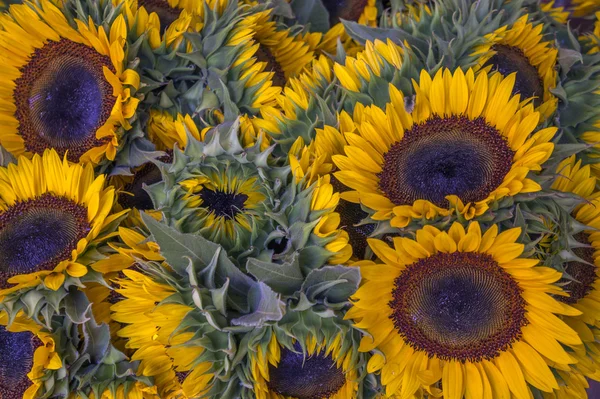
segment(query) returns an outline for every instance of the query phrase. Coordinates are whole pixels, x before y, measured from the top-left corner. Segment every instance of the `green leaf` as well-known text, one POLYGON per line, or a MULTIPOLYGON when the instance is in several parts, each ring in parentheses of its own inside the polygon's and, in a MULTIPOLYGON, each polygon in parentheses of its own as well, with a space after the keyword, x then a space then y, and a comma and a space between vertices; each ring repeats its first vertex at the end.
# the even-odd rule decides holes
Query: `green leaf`
POLYGON ((65 297, 64 301, 65 305, 65 310, 66 314, 73 323, 78 324, 86 323, 90 320, 88 316, 88 312, 92 305, 85 294, 80 291, 72 291, 69 295, 65 297))
POLYGON ((246 266, 249 273, 253 275, 257 280, 265 283, 275 291, 285 295, 292 295, 301 288, 304 278, 300 269, 299 258, 297 253, 290 262, 286 262, 282 264, 278 264, 271 262, 265 262, 253 258, 249 259, 246 266))
POLYGON ((317 300, 325 300, 330 303, 338 303, 347 301, 350 296, 357 290, 361 279, 359 269, 355 267, 339 266, 326 266, 320 269, 313 270, 307 277, 302 287, 302 291, 306 294, 307 298, 312 301, 317 300))
POLYGON ((12 163, 16 163, 16 158, 9 153, 4 147, 0 146, 0 166, 4 167, 8 166, 8 164, 12 163))
POLYGON ((250 307, 250 313, 246 315, 231 320, 232 325, 252 327, 261 327, 265 322, 272 321, 278 321, 284 316, 285 304, 280 300, 280 296, 273 291, 269 286, 262 282, 257 282, 252 288, 249 293, 248 300, 250 307))
POLYGON ((111 339, 109 326, 105 324, 97 325, 92 316, 87 322, 83 324, 84 343, 83 352, 89 354, 93 363, 100 363, 109 352, 110 342, 111 339))
POLYGON ((164 223, 159 222, 142 212, 141 217, 160 248, 160 252, 174 271, 184 277, 188 276, 187 270, 190 260, 194 265, 196 270, 204 277, 210 279, 202 281, 203 286, 216 287, 223 287, 229 278, 229 291, 232 300, 239 309, 246 308, 248 292, 254 283, 252 279, 237 268, 228 257, 226 251, 219 245, 206 239, 199 235, 181 233, 164 223))

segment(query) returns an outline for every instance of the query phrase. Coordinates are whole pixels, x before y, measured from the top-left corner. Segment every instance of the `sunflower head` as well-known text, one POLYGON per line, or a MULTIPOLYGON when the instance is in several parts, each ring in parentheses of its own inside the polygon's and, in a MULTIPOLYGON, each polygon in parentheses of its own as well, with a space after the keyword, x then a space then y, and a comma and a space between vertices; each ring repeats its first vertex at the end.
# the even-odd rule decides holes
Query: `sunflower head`
POLYGON ((2 77, 4 85, 11 88, 0 95, 7 106, 2 108, 3 127, 0 136, 0 143, 14 155, 24 155, 42 154, 46 149, 53 148, 62 156, 66 155, 71 162, 86 161, 96 164, 106 160, 112 161, 122 146, 124 131, 129 130, 139 101, 135 96, 135 90, 139 87, 140 79, 136 71, 128 68, 124 45, 127 35, 127 27, 123 15, 118 15, 108 27, 97 26, 91 21, 75 20, 76 28, 72 27, 63 13, 50 1, 43 0, 37 7, 30 4, 11 6, 10 11, 0 18, 0 30, 7 39, 2 46, 2 53, 10 60, 5 66, 7 70, 2 77), (15 36, 19 36, 19 44, 14 44, 15 36))
MULTIPOLYGON (((103 282, 102 273, 119 270, 127 266, 112 257, 105 242, 105 236, 113 233, 127 211, 112 214, 115 197, 114 188, 104 188, 104 174, 95 178, 92 165, 70 164, 66 158, 62 161, 54 150, 32 158, 20 157, 17 164, 11 164, 6 168, 0 168, 0 260, 3 306, 12 313, 20 309, 19 303, 26 301, 30 291, 45 292, 45 300, 51 301, 56 310, 66 294, 67 288, 72 285, 81 286, 83 281, 103 282)), ((30 307, 28 315, 33 318, 40 309, 30 307)))
POLYGON ((504 76, 516 72, 516 79, 512 94, 521 94, 522 100, 531 99, 544 120, 548 118, 556 111, 558 101, 550 90, 555 88, 557 83, 557 73, 556 69, 558 54, 558 50, 548 41, 543 41, 543 24, 534 25, 528 22, 528 15, 524 15, 509 28, 505 26, 486 36, 486 43, 476 49, 475 54, 479 55, 478 66, 488 71, 496 71, 504 76))
POLYGON ((1 312, 0 317, 0 352, 3 378, 0 384, 0 396, 8 398, 14 398, 18 397, 29 398, 35 397, 42 384, 42 378, 47 370, 59 370, 62 366, 62 361, 56 350, 54 339, 51 335, 22 313, 18 313, 14 319, 10 320, 7 312, 1 312))
MULTIPOLYGON (((249 367, 252 378, 253 393, 257 399, 314 398, 347 399, 357 397, 362 391, 361 379, 364 375, 365 358, 358 353, 358 333, 340 319, 323 319, 323 323, 314 330, 310 329, 311 321, 301 329, 293 326, 289 320, 265 329, 260 340, 249 349, 249 367)), ((304 320, 315 319, 306 312, 304 320)))
POLYGON ((281 185, 275 185, 276 181, 285 182, 290 169, 271 166, 270 154, 271 150, 261 151, 261 140, 251 147, 244 148, 239 138, 239 119, 232 123, 224 123, 211 130, 205 137, 204 143, 188 137, 188 145, 184 151, 174 149, 172 164, 158 163, 162 176, 162 181, 147 188, 156 209, 162 211, 168 221, 184 232, 200 232, 203 236, 221 243, 228 250, 245 252, 252 249, 252 244, 264 233, 262 229, 267 221, 264 210, 277 194, 281 185))
POLYGON ((531 394, 530 385, 549 394, 560 387, 552 370, 562 370, 577 361, 563 345, 578 345, 582 343, 578 334, 556 315, 580 315, 578 310, 556 299, 563 292, 556 283, 562 274, 551 268, 537 266, 538 259, 520 258, 525 246, 517 241, 522 231, 518 228, 499 232, 496 224, 484 231, 477 222, 471 222, 467 229, 456 221, 447 232, 428 226, 416 232, 416 238, 394 237, 394 248, 379 240, 370 240, 369 244, 382 263, 363 262, 360 267, 364 282, 354 296, 354 306, 345 317, 354 320, 357 327, 369 334, 361 340, 360 351, 380 350, 368 362, 368 371, 380 373, 387 394, 440 394, 459 397, 465 392, 473 392, 476 398, 495 391, 499 395, 526 397, 531 394), (430 377, 416 380, 411 373, 414 367, 430 377))
POLYGON ((512 96, 515 74, 503 79, 499 74, 491 76, 481 72, 476 79, 472 69, 465 74, 458 68, 453 75, 449 70, 440 70, 433 79, 422 71, 419 84, 414 84, 416 95, 412 112, 408 112, 403 94, 390 84, 391 101, 384 110, 374 106, 364 107, 359 104, 355 107, 353 119, 356 131, 344 132, 349 144, 344 147, 345 154, 331 157, 339 170, 334 175, 341 183, 354 190, 356 199, 373 211, 372 219, 390 220, 393 227, 404 227, 419 218, 430 220, 450 215, 454 213, 467 220, 484 214, 491 204, 520 193, 541 191, 541 186, 528 176, 530 170, 539 171, 543 162, 549 158, 554 146, 550 141, 556 131, 556 127, 535 131, 540 116, 531 105, 521 105, 519 96, 512 96))

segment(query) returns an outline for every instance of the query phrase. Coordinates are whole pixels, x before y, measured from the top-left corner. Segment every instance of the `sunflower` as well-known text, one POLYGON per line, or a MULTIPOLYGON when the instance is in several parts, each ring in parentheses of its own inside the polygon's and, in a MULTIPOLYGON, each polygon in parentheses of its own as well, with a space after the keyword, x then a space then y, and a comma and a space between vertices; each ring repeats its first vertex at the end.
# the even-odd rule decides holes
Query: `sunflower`
POLYGON ((380 240, 370 240, 369 244, 383 264, 364 262, 360 264, 363 283, 353 298, 355 302, 345 317, 355 321, 355 326, 369 334, 362 339, 359 351, 379 350, 368 362, 368 372, 380 372, 387 396, 400 395, 405 398, 420 393, 453 398, 508 397, 531 398, 530 385, 544 392, 551 392, 559 386, 552 369, 560 369, 577 361, 562 345, 581 345, 581 340, 577 333, 554 314, 577 315, 579 311, 553 298, 563 292, 555 283, 562 274, 551 268, 537 266, 538 259, 519 258, 525 246, 516 242, 521 233, 520 227, 500 233, 496 224, 483 233, 478 222, 471 222, 466 230, 456 221, 447 232, 428 226, 416 232, 416 239, 395 237, 393 249, 380 240))
POLYGON ((313 334, 308 334, 304 337, 291 339, 287 336, 285 344, 279 341, 273 331, 268 345, 260 346, 255 352, 250 355, 250 368, 254 385, 254 392, 256 399, 286 399, 290 398, 341 399, 357 398, 358 384, 358 374, 356 368, 356 357, 355 350, 343 342, 348 338, 339 333, 329 339, 322 338, 318 339, 313 334))
POLYGON ((54 150, 46 150, 42 156, 35 154, 31 160, 23 156, 19 158, 18 164, 11 164, 6 168, 0 168, 0 275, 1 297, 23 288, 35 286, 43 282, 44 286, 52 290, 58 290, 68 276, 76 278, 85 276, 89 272, 88 265, 96 271, 115 270, 110 258, 98 260, 98 256, 85 258, 86 251, 96 247, 126 212, 111 214, 115 198, 114 188, 104 188, 105 176, 101 175, 95 178, 92 165, 69 164, 66 158, 62 161, 54 150), (7 289, 12 283, 17 285, 7 289))
POLYGON ((123 8, 126 19, 128 23, 132 28, 130 34, 134 34, 134 40, 145 34, 150 47, 154 50, 159 49, 164 43, 165 47, 172 48, 179 48, 184 41, 184 33, 192 28, 193 13, 187 9, 177 7, 182 3, 171 6, 167 0, 116 0, 116 5, 124 4, 123 8))
POLYGON ((496 71, 505 76, 516 72, 516 81, 513 87, 513 94, 520 93, 523 100, 532 98, 535 106, 544 120, 548 119, 557 109, 558 100, 550 91, 556 87, 557 79, 557 65, 558 51, 550 41, 543 41, 543 24, 534 25, 528 22, 528 14, 519 18, 509 29, 506 25, 486 36, 486 42, 477 48, 473 55, 479 56, 478 67, 486 71, 496 71))
POLYGON ((122 15, 117 16, 107 32, 104 27, 76 20, 77 29, 72 28, 61 11, 48 0, 43 0, 38 4, 11 5, 9 13, 0 16, 1 60, 2 70, 0 84, 4 89, 0 92, 0 144, 15 156, 23 154, 42 154, 46 148, 53 148, 62 156, 66 153, 69 160, 75 162, 82 161, 98 163, 103 159, 114 160, 123 131, 132 128, 128 120, 134 116, 139 100, 133 96, 133 91, 138 88, 140 80, 138 73, 126 67, 127 61, 123 47, 127 34, 127 26, 122 15))
POLYGON ((185 346, 184 344, 194 337, 194 333, 181 331, 179 327, 192 308, 178 303, 160 303, 176 292, 172 287, 155 281, 150 277, 133 270, 124 270, 125 278, 115 280, 120 287, 117 292, 125 298, 112 306, 113 320, 127 325, 118 332, 119 337, 127 339, 126 347, 135 351, 131 360, 141 361, 137 374, 154 378, 159 397, 167 399, 174 398, 193 398, 202 395, 212 378, 211 374, 205 374, 212 368, 208 362, 197 364, 193 363, 204 351, 200 346, 185 346))
POLYGON ((285 181, 289 169, 269 166, 269 156, 271 149, 262 152, 260 140, 254 146, 244 148, 240 140, 239 119, 234 122, 226 122, 212 129, 205 137, 205 142, 199 142, 190 136, 188 144, 184 150, 175 149, 172 164, 157 163, 162 173, 162 181, 146 188, 154 204, 154 209, 163 212, 169 223, 185 233, 190 232, 199 233, 209 240, 220 243, 226 250, 248 250, 250 244, 260 233, 268 218, 264 214, 265 206, 273 196, 274 184, 276 180, 285 181))
POLYGON ((3 312, 0 315, 0 363, 2 379, 0 383, 0 398, 14 398, 33 399, 43 382, 44 370, 59 370, 62 366, 62 362, 55 350, 55 345, 53 337, 30 319, 20 312, 8 327, 9 319, 7 313, 3 312))
MULTIPOLYGON (((576 194, 588 201, 576 207, 572 214, 576 221, 589 228, 582 231, 575 231, 573 239, 569 240, 571 256, 569 261, 563 264, 565 275, 560 282, 568 295, 558 296, 557 299, 581 311, 581 315, 568 315, 563 317, 565 323, 576 331, 583 341, 583 345, 575 347, 572 356, 577 359, 577 364, 571 366, 572 372, 595 380, 600 381, 600 346, 594 338, 594 334, 600 334, 600 283, 598 267, 600 263, 600 235, 597 231, 600 227, 600 201, 598 193, 594 191, 596 184, 596 178, 592 176, 590 165, 581 166, 581 162, 574 155, 561 162, 557 172, 561 173, 551 188, 561 191, 576 194)), ((567 378, 563 377, 566 386, 572 388, 580 382, 577 378, 567 378)))
POLYGON ((306 126, 316 126, 328 122, 334 123, 334 116, 335 110, 330 109, 331 105, 330 97, 335 95, 333 88, 334 75, 332 71, 333 63, 327 56, 321 55, 312 61, 305 71, 296 77, 290 78, 287 85, 283 90, 283 94, 277 97, 277 106, 266 106, 261 109, 260 124, 254 123, 271 136, 278 145, 274 151, 281 151, 280 156, 287 156, 293 146, 303 146, 305 141, 310 142, 314 136, 315 130, 306 126), (300 144, 296 144, 299 139, 303 140, 300 144))
MULTIPOLYGON (((322 141, 332 144, 328 139, 339 135, 338 131, 330 127, 326 127, 322 130, 318 128, 316 138, 310 145, 302 148, 299 160, 294 154, 298 152, 293 148, 289 158, 292 171, 297 181, 305 179, 308 183, 316 179, 319 185, 325 183, 326 186, 331 186, 333 213, 330 217, 337 222, 331 226, 340 229, 343 233, 342 237, 348 246, 343 252, 349 251, 348 256, 352 256, 362 260, 368 247, 366 239, 374 233, 377 225, 369 219, 369 214, 363 210, 359 200, 351 193, 349 188, 344 185, 332 175, 326 174, 332 171, 331 155, 343 152, 344 139, 340 137, 342 144, 339 152, 330 147, 323 152, 322 141)), ((344 120, 342 115, 340 121, 344 120)))
POLYGON ((271 19, 272 8, 246 16, 240 25, 241 29, 251 29, 253 40, 246 43, 245 50, 255 58, 259 64, 263 64, 265 69, 271 72, 273 86, 281 88, 285 86, 289 78, 300 74, 306 66, 310 64, 314 57, 314 53, 300 35, 294 35, 290 29, 280 29, 276 22, 271 19))
POLYGON ((522 107, 519 96, 511 96, 516 74, 503 78, 499 73, 492 76, 480 72, 476 80, 471 69, 465 74, 459 69, 453 74, 446 69, 438 72, 432 80, 426 71, 421 72, 420 84, 414 83, 416 94, 415 105, 411 113, 407 113, 403 94, 392 85, 389 86, 391 101, 384 110, 374 106, 364 107, 360 104, 356 105, 353 117, 358 133, 345 135, 350 144, 344 147, 345 154, 331 157, 339 169, 334 175, 343 184, 353 189, 362 204, 375 212, 372 217, 376 220, 390 220, 393 227, 405 227, 414 219, 431 219, 456 212, 467 220, 484 214, 491 204, 507 196, 541 191, 540 185, 526 175, 531 171, 540 170, 542 163, 549 158, 554 146, 550 141, 556 132, 557 128, 546 128, 532 134, 541 117, 531 104, 522 107))
POLYGON ((223 234, 230 237, 236 237, 240 228, 251 231, 257 212, 266 196, 260 186, 260 182, 258 176, 246 179, 240 177, 227 170, 201 173, 196 177, 184 180, 179 183, 186 193, 182 199, 188 208, 196 210, 194 227, 209 232, 211 240, 219 242, 219 236, 223 234))

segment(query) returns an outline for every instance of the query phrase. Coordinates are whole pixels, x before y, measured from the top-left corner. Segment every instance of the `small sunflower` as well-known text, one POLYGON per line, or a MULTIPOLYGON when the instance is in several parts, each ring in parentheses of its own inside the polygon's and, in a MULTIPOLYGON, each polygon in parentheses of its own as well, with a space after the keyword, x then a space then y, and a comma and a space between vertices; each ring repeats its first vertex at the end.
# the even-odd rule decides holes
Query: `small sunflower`
POLYGON ((182 198, 188 208, 195 210, 194 221, 194 226, 191 231, 196 227, 203 231, 207 232, 211 240, 219 242, 219 236, 224 235, 230 237, 235 237, 239 235, 238 229, 251 231, 257 215, 257 210, 261 208, 262 203, 268 197, 261 187, 261 183, 258 176, 247 178, 245 176, 236 174, 232 169, 213 172, 198 172, 197 176, 178 182, 186 194, 182 198))
POLYGON ((272 8, 248 15, 241 23, 240 29, 247 28, 252 30, 253 41, 249 41, 245 46, 246 50, 256 59, 257 63, 265 65, 265 70, 272 72, 273 86, 281 88, 285 86, 289 78, 299 75, 314 58, 314 53, 300 35, 294 35, 289 28, 281 29, 271 18, 272 8))
POLYGON ((411 113, 407 112, 402 93, 390 84, 391 101, 384 110, 374 106, 364 107, 357 103, 353 115, 357 133, 345 134, 349 144, 344 147, 345 154, 331 157, 339 169, 334 175, 343 184, 353 189, 361 203, 375 212, 372 217, 376 220, 390 220, 393 227, 405 227, 414 219, 424 218, 430 219, 451 214, 454 209, 466 219, 471 219, 486 212, 490 204, 507 196, 540 191, 540 185, 527 176, 530 171, 540 170, 543 162, 548 159, 554 147, 550 141, 556 132, 556 128, 543 129, 533 133, 540 118, 539 113, 533 110, 533 105, 521 106, 519 96, 511 96, 516 74, 504 78, 498 74, 491 76, 481 72, 475 80, 472 69, 465 74, 458 68, 453 76, 448 69, 438 71, 433 80, 426 72, 422 71, 419 85, 414 83, 416 94, 415 105, 411 113))
POLYGON ((3 377, 0 381, 0 398, 16 398, 31 399, 35 398, 38 390, 42 384, 45 370, 59 370, 62 366, 62 362, 55 350, 54 338, 48 333, 43 331, 41 327, 20 312, 8 327, 8 315, 3 311, 0 315, 0 373, 3 377))
POLYGON ((140 78, 136 71, 127 68, 124 45, 128 28, 122 15, 117 16, 107 31, 91 22, 76 21, 77 29, 72 28, 61 11, 50 0, 43 0, 37 4, 11 5, 9 12, 0 16, 1 58, 2 71, 0 85, 5 88, 0 92, 0 144, 15 156, 22 155, 42 154, 45 149, 53 148, 62 156, 66 154, 69 160, 75 162, 82 161, 98 163, 103 159, 114 160, 124 131, 131 128, 129 120, 134 116, 139 100, 132 94, 139 87, 140 78))
POLYGON ((59 290, 68 275, 75 278, 86 276, 89 267, 102 273, 106 262, 95 263, 92 259, 84 257, 86 251, 97 246, 126 212, 111 214, 115 198, 114 188, 104 188, 105 176, 101 175, 95 178, 92 165, 70 164, 66 158, 62 161, 54 150, 46 150, 42 156, 35 154, 31 160, 22 156, 18 162, 0 170, 0 276, 1 296, 42 283, 51 290, 59 290), (12 283, 17 285, 7 289, 12 283))
POLYGON ((416 239, 395 237, 393 249, 380 240, 370 240, 369 244, 383 264, 364 262, 359 265, 364 282, 353 298, 355 302, 345 317, 355 321, 355 326, 369 334, 362 339, 359 351, 380 350, 368 362, 368 372, 379 372, 387 396, 398 395, 405 397, 423 394, 453 398, 507 397, 528 398, 532 395, 529 385, 545 392, 551 392, 560 387, 552 370, 565 368, 577 361, 562 345, 581 345, 579 335, 556 315, 578 315, 579 311, 553 298, 563 292, 555 283, 562 274, 551 268, 537 266, 538 259, 519 258, 525 246, 516 242, 522 231, 519 227, 500 233, 496 224, 483 233, 478 222, 471 222, 467 230, 456 221, 447 232, 428 226, 416 232, 416 239))
POLYGON ((271 136, 274 142, 278 144, 274 151, 281 151, 280 156, 286 156, 293 146, 302 146, 306 142, 310 142, 314 136, 315 130, 309 126, 317 127, 325 123, 334 123, 335 119, 334 114, 335 110, 330 109, 332 102, 330 96, 334 96, 335 90, 332 90, 334 75, 332 69, 333 63, 327 56, 321 55, 313 60, 309 67, 302 73, 296 77, 290 78, 287 85, 283 90, 283 94, 277 97, 277 106, 270 106, 261 108, 260 128, 271 136), (301 144, 295 144, 299 139, 303 140, 301 144))
POLYGON ((174 149, 172 164, 157 163, 162 173, 162 181, 147 188, 156 210, 163 212, 171 225, 176 226, 181 231, 199 233, 210 240, 220 243, 228 250, 248 250, 249 244, 259 235, 267 220, 264 214, 265 206, 274 195, 274 182, 278 179, 285 179, 289 169, 271 166, 269 156, 271 149, 262 151, 260 140, 251 147, 243 147, 239 133, 239 119, 234 122, 219 125, 206 134, 204 142, 199 142, 190 136, 188 144, 184 150, 174 149))
POLYGON ((275 333, 271 333, 271 338, 267 345, 258 347, 255 353, 250 354, 250 368, 254 385, 254 392, 256 399, 286 399, 290 398, 341 399, 351 399, 357 397, 358 384, 358 374, 356 368, 357 357, 353 348, 343 342, 348 338, 339 333, 329 339, 322 338, 318 340, 314 335, 308 334, 302 338, 286 339, 286 343, 279 342, 275 333), (299 339, 305 340, 300 343, 299 339))
POLYGON ((555 88, 557 83, 557 67, 558 51, 550 41, 543 41, 543 24, 534 25, 528 22, 528 15, 524 15, 510 27, 504 26, 486 36, 486 42, 473 53, 479 57, 478 66, 486 71, 496 71, 505 76, 516 72, 516 81, 513 87, 513 94, 520 93, 523 100, 532 98, 537 110, 542 116, 543 121, 547 119, 557 110, 558 99, 549 91, 555 88))
MULTIPOLYGON (((343 153, 343 146, 347 144, 343 138, 336 129, 326 126, 325 129, 317 129, 316 139, 310 144, 297 152, 293 147, 289 158, 292 171, 297 181, 304 179, 308 182, 316 179, 330 185, 333 195, 334 212, 331 217, 336 220, 335 227, 343 231, 344 240, 350 245, 343 252, 349 251, 349 255, 362 260, 368 247, 367 238, 371 236, 378 225, 369 220, 369 214, 363 210, 358 198, 350 192, 349 188, 344 185, 332 175, 327 174, 333 170, 331 159, 332 155, 343 153), (300 152, 299 159, 295 156, 300 152)), ((346 113, 342 112, 340 116, 340 125, 344 124, 346 113)))

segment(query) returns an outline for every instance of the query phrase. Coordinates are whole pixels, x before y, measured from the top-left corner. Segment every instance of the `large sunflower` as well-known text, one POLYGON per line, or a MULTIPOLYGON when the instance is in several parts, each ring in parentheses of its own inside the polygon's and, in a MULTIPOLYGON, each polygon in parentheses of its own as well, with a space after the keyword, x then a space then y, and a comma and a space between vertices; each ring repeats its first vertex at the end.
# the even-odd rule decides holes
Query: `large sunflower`
POLYGON ((128 28, 122 15, 117 16, 107 30, 92 23, 76 20, 77 28, 72 28, 60 10, 48 0, 44 0, 35 4, 11 5, 9 13, 0 16, 1 57, 0 98, 0 144, 14 155, 42 154, 46 148, 54 148, 61 156, 66 154, 71 161, 89 161, 97 164, 103 159, 114 160, 124 130, 131 127, 128 120, 134 116, 138 102, 131 92, 138 89, 140 78, 134 70, 128 69, 124 46, 128 28))
POLYGON ((316 337, 310 333, 301 338, 304 342, 299 342, 297 338, 286 337, 286 343, 279 342, 275 333, 271 332, 269 344, 259 347, 250 356, 250 366, 256 399, 286 399, 290 398, 341 399, 351 399, 357 397, 358 384, 358 374, 356 368, 357 357, 355 348, 350 347, 344 341, 350 339, 350 335, 345 337, 341 332, 330 338, 316 337))
POLYGON ((496 71, 505 76, 516 72, 516 81, 512 90, 514 94, 520 93, 523 100, 533 98, 533 103, 544 120, 550 117, 557 108, 558 100, 550 91, 556 87, 557 81, 557 67, 558 51, 550 41, 543 41, 543 24, 534 25, 528 22, 528 15, 524 15, 509 28, 505 26, 486 36, 486 43, 477 48, 474 55, 479 55, 478 66, 486 71, 496 71))
POLYGON ((358 133, 345 135, 349 143, 344 149, 346 155, 334 155, 333 160, 340 170, 334 174, 340 182, 355 190, 361 203, 374 211, 374 220, 391 220, 392 227, 405 227, 414 219, 430 219, 451 214, 454 210, 468 220, 487 212, 489 205, 505 197, 542 190, 540 185, 528 177, 529 172, 540 170, 543 162, 548 159, 555 145, 550 142, 557 128, 546 128, 533 133, 540 118, 539 113, 533 110, 533 105, 521 106, 519 96, 511 96, 516 74, 503 78, 499 73, 490 77, 482 72, 475 78, 472 69, 465 74, 459 69, 452 75, 448 69, 438 71, 433 81, 427 72, 421 72, 420 84, 414 84, 416 95, 414 109, 407 113, 403 94, 392 85, 389 86, 391 101, 384 110, 374 106, 364 107, 358 103, 353 113, 358 133))
POLYGON ((32 399, 37 397, 36 393, 43 382, 44 369, 55 370, 62 368, 62 362, 59 356, 55 351, 55 343, 53 337, 48 333, 43 331, 41 327, 20 312, 7 328, 9 316, 4 311, 0 315, 0 373, 3 377, 0 381, 0 398, 15 398, 32 399))
POLYGON ((360 351, 379 350, 368 363, 369 372, 379 372, 388 396, 410 397, 415 394, 424 393, 451 398, 480 398, 503 397, 529 398, 532 394, 529 385, 547 393, 559 388, 553 369, 563 369, 577 361, 562 345, 581 345, 581 340, 577 333, 555 315, 578 315, 579 311, 553 298, 563 291, 555 284, 562 274, 551 268, 536 266, 539 260, 520 258, 525 245, 515 242, 521 233, 520 227, 499 233, 496 224, 483 233, 478 222, 472 222, 466 230, 456 221, 447 232, 428 226, 416 232, 416 239, 395 237, 393 249, 380 240, 370 240, 369 244, 384 264, 364 262, 360 265, 363 282, 354 297, 354 305, 345 316, 356 321, 356 327, 368 333, 361 342, 360 351))
POLYGON ((42 156, 35 154, 31 160, 25 157, 20 157, 17 165, 11 164, 6 168, 0 168, 0 287, 0 297, 23 288, 35 286, 42 283, 51 290, 58 290, 69 276, 77 278, 88 274, 88 266, 100 272, 113 267, 105 262, 95 263, 99 256, 85 257, 85 253, 103 240, 125 212, 110 214, 115 198, 114 188, 104 188, 105 176, 101 175, 95 178, 92 165, 69 164, 66 158, 62 161, 54 150, 46 150, 42 156), (12 283, 17 285, 7 289, 12 283))

